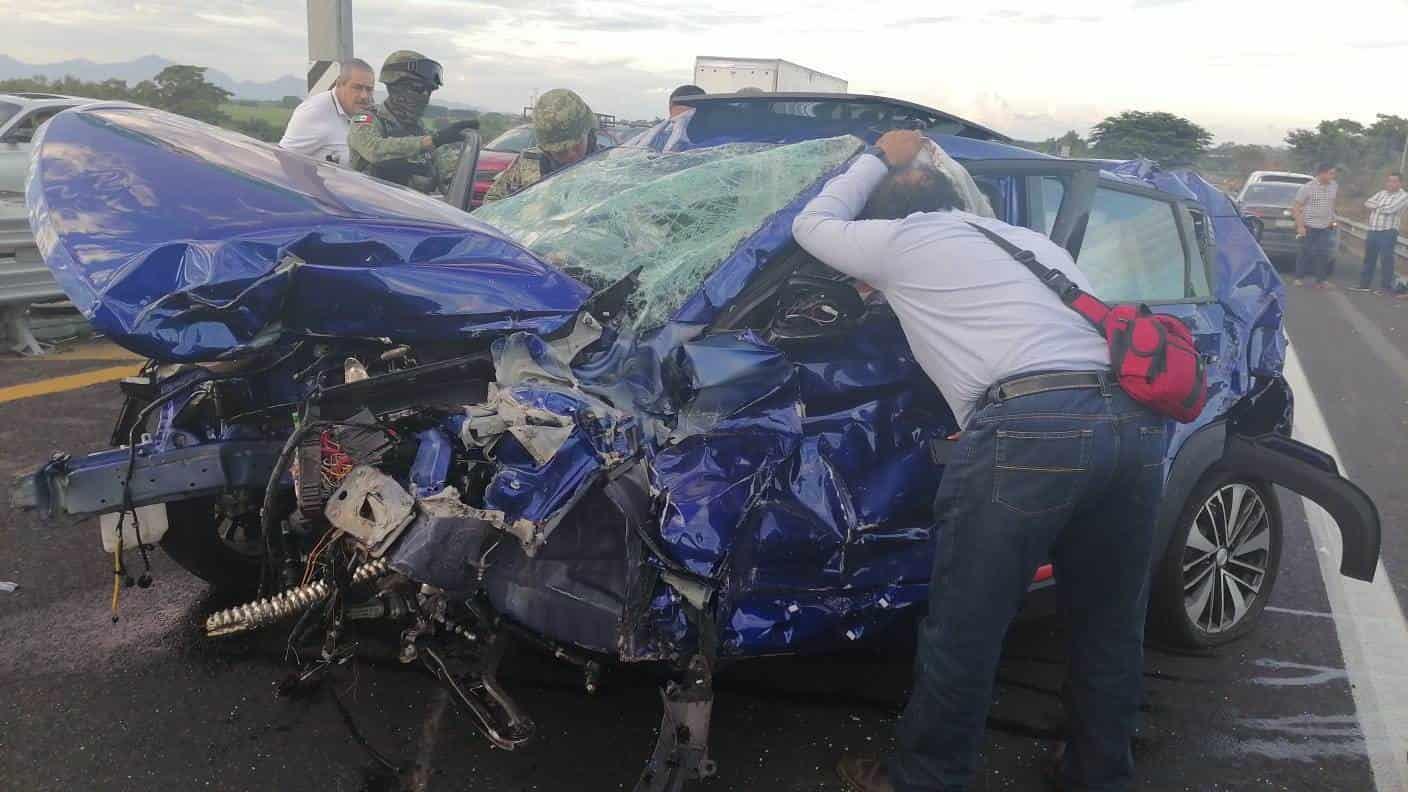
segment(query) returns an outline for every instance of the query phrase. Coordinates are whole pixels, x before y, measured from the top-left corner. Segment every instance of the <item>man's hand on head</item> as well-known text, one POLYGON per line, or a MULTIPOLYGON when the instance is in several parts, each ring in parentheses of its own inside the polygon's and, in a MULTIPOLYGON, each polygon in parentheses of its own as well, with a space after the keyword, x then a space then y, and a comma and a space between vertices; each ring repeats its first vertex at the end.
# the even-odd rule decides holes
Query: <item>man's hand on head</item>
POLYGON ((910 130, 892 130, 883 134, 876 143, 877 147, 883 152, 886 163, 893 168, 907 167, 916 158, 927 142, 927 138, 918 131, 910 130))

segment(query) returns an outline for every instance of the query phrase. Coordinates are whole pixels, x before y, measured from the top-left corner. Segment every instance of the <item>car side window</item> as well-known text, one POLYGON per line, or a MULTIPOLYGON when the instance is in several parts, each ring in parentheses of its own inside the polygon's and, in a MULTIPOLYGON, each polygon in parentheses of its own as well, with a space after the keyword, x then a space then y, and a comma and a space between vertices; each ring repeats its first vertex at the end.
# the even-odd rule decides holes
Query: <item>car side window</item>
POLYGON ((1029 227, 1046 235, 1050 235, 1065 193, 1065 185, 1059 178, 1048 176, 1040 178, 1034 189, 1030 190, 1028 199, 1029 207, 1028 215, 1029 227))
POLYGON ((69 108, 63 107, 53 107, 40 109, 17 121, 6 136, 6 142, 17 143, 27 143, 32 141, 33 136, 41 125, 59 112, 69 108))
POLYGON ((1185 237, 1178 224, 1175 204, 1136 194, 1101 187, 1095 193, 1077 262, 1079 267, 1091 280, 1094 293, 1106 302, 1148 302, 1171 301, 1210 296, 1206 272, 1195 245, 1185 246, 1185 237), (1195 268, 1202 274, 1196 279, 1190 274, 1195 268), (1196 266, 1190 256, 1196 256, 1196 266))

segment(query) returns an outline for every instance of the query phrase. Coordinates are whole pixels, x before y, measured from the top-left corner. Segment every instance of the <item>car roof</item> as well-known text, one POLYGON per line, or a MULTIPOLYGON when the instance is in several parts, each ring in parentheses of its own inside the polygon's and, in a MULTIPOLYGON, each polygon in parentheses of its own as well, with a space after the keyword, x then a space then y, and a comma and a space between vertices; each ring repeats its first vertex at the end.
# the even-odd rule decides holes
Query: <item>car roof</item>
POLYGON ((988 127, 943 111, 915 103, 877 95, 817 92, 780 92, 776 93, 741 94, 706 94, 678 98, 675 103, 690 106, 712 103, 758 103, 820 101, 845 102, 864 102, 891 106, 896 108, 931 116, 934 122, 944 121, 960 125, 959 136, 983 140, 1010 141, 1011 138, 988 127))
POLYGON ((26 106, 69 105, 77 103, 91 103, 99 100, 88 98, 46 93, 30 92, 15 92, 13 93, 0 93, 0 100, 26 106))
POLYGON ((1248 178, 1248 182, 1265 179, 1270 180, 1301 179, 1299 180, 1309 181, 1315 178, 1311 175, 1302 173, 1278 171, 1253 171, 1248 178))

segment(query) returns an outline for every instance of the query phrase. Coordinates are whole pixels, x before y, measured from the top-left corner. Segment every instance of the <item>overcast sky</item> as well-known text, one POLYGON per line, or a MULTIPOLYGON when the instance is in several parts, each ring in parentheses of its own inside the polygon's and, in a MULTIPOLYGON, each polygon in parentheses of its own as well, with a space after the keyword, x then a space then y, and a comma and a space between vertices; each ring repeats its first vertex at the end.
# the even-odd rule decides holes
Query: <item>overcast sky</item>
MULTIPOLYGON (((1346 0, 1332 4, 1295 0, 1069 0, 1021 3, 800 0, 714 0, 710 2, 589 0, 353 0, 356 54, 377 64, 390 50, 413 47, 442 62, 449 74, 443 97, 491 109, 517 110, 537 91, 559 86, 577 89, 597 111, 628 117, 659 116, 670 88, 691 78, 694 55, 780 57, 848 79, 851 91, 881 93, 935 106, 1023 138, 1045 138, 1073 128, 1083 133, 1103 116, 1129 109, 1171 111, 1212 129, 1218 141, 1278 143, 1288 129, 1339 116, 1371 122, 1376 112, 1408 114, 1408 0, 1346 0)), ((221 69, 240 79, 261 81, 306 72, 306 14, 303 0, 162 0, 116 3, 111 0, 0 0, 6 30, 0 52, 34 64, 80 57, 115 62, 149 54, 221 69)))

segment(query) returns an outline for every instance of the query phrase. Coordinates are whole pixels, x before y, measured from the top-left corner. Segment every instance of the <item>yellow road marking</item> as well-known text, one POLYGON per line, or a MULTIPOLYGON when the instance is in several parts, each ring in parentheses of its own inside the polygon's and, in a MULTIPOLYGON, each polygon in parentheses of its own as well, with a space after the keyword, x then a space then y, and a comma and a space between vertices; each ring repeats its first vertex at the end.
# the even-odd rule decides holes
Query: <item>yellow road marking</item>
POLYGON ((125 365, 99 369, 0 388, 0 403, 19 400, 78 389, 135 375, 140 372, 141 365, 125 365))
POLYGON ((110 360, 114 361, 141 360, 141 357, 125 349, 112 345, 101 345, 90 348, 76 348, 69 352, 56 352, 40 356, 5 359, 0 359, 0 362, 53 362, 76 361, 97 361, 110 360))

